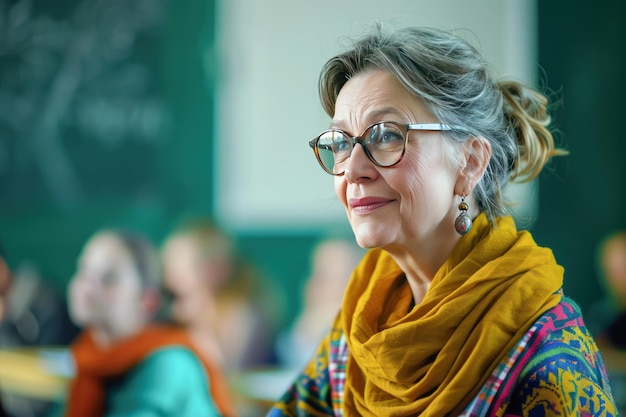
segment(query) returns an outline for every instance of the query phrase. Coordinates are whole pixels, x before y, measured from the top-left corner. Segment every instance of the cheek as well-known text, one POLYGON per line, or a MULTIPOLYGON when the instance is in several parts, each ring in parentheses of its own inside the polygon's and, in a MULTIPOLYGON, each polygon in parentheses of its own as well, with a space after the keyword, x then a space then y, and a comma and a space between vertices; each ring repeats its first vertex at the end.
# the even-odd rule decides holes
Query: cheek
POLYGON ((433 171, 428 165, 424 163, 424 159, 416 158, 407 158, 401 162, 403 165, 394 170, 390 170, 385 173, 385 180, 389 186, 395 190, 401 197, 401 204, 412 206, 427 201, 426 196, 427 175, 430 182, 433 171))
POLYGON ((77 279, 73 279, 70 281, 68 293, 69 297, 69 301, 72 303, 79 303, 84 302, 85 295, 85 291, 81 287, 80 283, 77 279))
POLYGON ((345 181, 345 176, 335 176, 334 179, 334 186, 335 192, 339 200, 343 205, 343 206, 347 208, 346 192, 347 184, 346 179, 345 181))
POLYGON ((74 279, 70 284, 69 289, 69 310, 73 320, 80 325, 86 324, 89 320, 89 315, 94 306, 89 302, 87 293, 79 281, 74 279))
POLYGON ((142 317, 142 300, 139 295, 131 294, 119 294, 108 306, 102 306, 109 318, 117 322, 124 322, 128 321, 129 323, 133 320, 142 317))
POLYGON ((414 214, 416 210, 426 219, 432 211, 440 214, 448 211, 450 198, 453 194, 454 182, 450 171, 443 160, 429 158, 425 156, 407 158, 404 168, 391 172, 386 179, 390 186, 396 190, 401 196, 401 210, 414 214))
POLYGON ((129 285, 125 285, 122 283, 103 289, 101 301, 106 304, 120 306, 118 307, 124 308, 135 303, 140 297, 140 292, 137 287, 129 285))

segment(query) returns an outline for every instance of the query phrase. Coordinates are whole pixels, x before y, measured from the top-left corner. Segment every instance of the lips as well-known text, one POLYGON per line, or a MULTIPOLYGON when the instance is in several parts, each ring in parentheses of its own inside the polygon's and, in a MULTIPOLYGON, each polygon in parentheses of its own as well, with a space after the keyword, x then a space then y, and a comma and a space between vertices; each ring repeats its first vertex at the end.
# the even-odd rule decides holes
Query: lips
POLYGON ((393 200, 383 198, 373 197, 365 197, 367 198, 349 199, 348 202, 349 206, 352 211, 359 214, 366 214, 374 211, 391 203, 393 200))

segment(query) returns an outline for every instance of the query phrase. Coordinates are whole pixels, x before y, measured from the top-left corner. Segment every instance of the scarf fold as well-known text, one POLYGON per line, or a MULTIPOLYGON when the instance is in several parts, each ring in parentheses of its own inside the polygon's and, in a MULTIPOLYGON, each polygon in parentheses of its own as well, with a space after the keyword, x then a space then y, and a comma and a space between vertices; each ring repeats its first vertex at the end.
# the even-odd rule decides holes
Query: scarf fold
POLYGON ((204 369, 209 379, 210 394, 222 416, 232 416, 236 414, 229 392, 227 382, 220 369, 213 363, 205 359, 193 345, 186 331, 175 327, 162 325, 150 325, 138 334, 107 348, 101 348, 95 344, 91 332, 85 330, 70 347, 76 363, 76 375, 71 385, 65 417, 103 416, 105 411, 105 385, 107 380, 123 376, 158 348, 170 346, 182 346, 191 350, 202 363, 204 369))
POLYGON ((346 416, 433 416, 458 415, 477 393, 495 367, 542 313, 559 303, 564 269, 556 263, 551 250, 537 246, 529 232, 518 232, 511 217, 501 217, 493 228, 483 213, 475 219, 473 229, 460 240, 450 256, 437 272, 423 301, 412 307, 413 296, 403 273, 388 253, 379 249, 369 251, 354 272, 344 296, 341 318, 350 352, 346 373, 344 410, 346 416))

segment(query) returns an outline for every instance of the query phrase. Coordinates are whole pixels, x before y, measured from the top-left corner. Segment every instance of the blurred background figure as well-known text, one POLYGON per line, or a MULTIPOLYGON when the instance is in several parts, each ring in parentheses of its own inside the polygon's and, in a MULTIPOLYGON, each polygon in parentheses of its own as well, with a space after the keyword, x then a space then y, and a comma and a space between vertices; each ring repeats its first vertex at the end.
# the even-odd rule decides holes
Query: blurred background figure
POLYGON ((597 254, 598 271, 602 287, 604 291, 604 298, 592 305, 588 315, 589 327, 594 334, 606 364, 615 399, 621 413, 626 413, 626 231, 617 231, 607 236, 599 246, 597 254))
POLYGON ((5 260, 4 248, 0 245, 0 324, 3 319, 6 306, 6 298, 8 293, 11 277, 9 268, 5 260))
POLYGON ((78 333, 78 329, 72 323, 69 317, 65 297, 49 285, 47 280, 40 273, 34 264, 25 261, 8 274, 11 279, 6 283, 4 313, 4 319, 0 325, 0 346, 6 347, 29 346, 61 346, 69 344, 78 333))
MULTIPOLYGON (((31 262, 23 262, 14 269, 7 263, 4 248, 0 248, 0 349, 12 351, 17 351, 24 348, 50 348, 67 346, 78 333, 77 327, 72 324, 68 314, 65 298, 50 286, 31 262)), ((0 411, 4 406, 4 412, 11 417, 45 417, 55 406, 51 400, 40 398, 30 398, 12 390, 0 390, 0 411)))
POLYGON ((341 306, 344 291, 353 270, 358 263, 363 254, 363 250, 357 246, 353 240, 338 238, 328 238, 318 242, 311 253, 310 262, 310 275, 305 279, 302 294, 301 310, 289 329, 281 333, 277 340, 277 351, 280 363, 283 367, 300 369, 310 359, 322 338, 327 332, 341 306))
POLYGON ((233 240, 210 219, 202 218, 186 219, 175 228, 162 244, 162 254, 165 287, 171 299, 170 312, 172 319, 185 327, 203 352, 217 359, 227 374, 233 376, 244 369, 262 366, 274 362, 273 342, 276 331, 277 314, 272 295, 256 270, 238 254, 233 240))
POLYGON ((65 413, 66 417, 126 416, 140 411, 142 415, 201 416, 235 416, 234 407, 219 370, 206 356, 201 356, 184 332, 175 327, 152 323, 159 309, 161 277, 158 253, 151 243, 141 235, 128 231, 108 229, 98 232, 87 241, 78 261, 76 273, 69 285, 70 317, 85 330, 70 347, 76 366, 76 373, 71 385, 65 413))
MULTIPOLYGON (((4 258, 4 251, 1 245, 0 247, 0 323, 2 323, 4 314, 6 297, 8 290, 10 279, 10 272, 8 267, 4 258)), ((0 394, 0 417, 7 417, 4 407, 2 403, 2 397, 0 394)))

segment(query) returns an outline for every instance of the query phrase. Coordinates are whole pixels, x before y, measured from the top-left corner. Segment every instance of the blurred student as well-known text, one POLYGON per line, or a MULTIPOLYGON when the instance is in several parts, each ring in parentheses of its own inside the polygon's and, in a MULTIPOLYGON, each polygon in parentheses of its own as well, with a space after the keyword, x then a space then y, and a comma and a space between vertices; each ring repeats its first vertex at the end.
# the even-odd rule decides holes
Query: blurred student
POLYGON ((234 416, 234 408, 219 371, 205 356, 201 357, 185 333, 173 327, 153 322, 160 303, 160 272, 158 254, 149 241, 140 235, 129 231, 107 229, 96 233, 87 241, 79 258, 76 273, 69 285, 70 312, 72 317, 85 330, 70 347, 76 363, 76 375, 71 384, 65 417, 170 416, 182 417, 211 416, 234 416))
POLYGON ((322 339, 329 330, 332 322, 340 308, 345 288, 354 269, 363 255, 363 250, 353 241, 341 238, 328 238, 322 240, 315 245, 311 254, 310 264, 310 275, 306 278, 302 294, 302 306, 298 315, 289 329, 281 333, 277 340, 277 352, 282 366, 289 368, 299 368, 305 365, 311 357, 322 339))
POLYGON ((231 376, 246 368, 265 365, 273 357, 274 313, 260 279, 251 266, 238 255, 233 239, 209 219, 195 218, 186 220, 176 227, 164 241, 162 247, 162 259, 164 267, 164 284, 171 298, 171 315, 174 321, 185 327, 202 352, 218 359, 223 370, 231 376))
POLYGON ((65 346, 71 342, 79 331, 73 324, 68 315, 66 301, 62 294, 50 285, 33 262, 23 262, 10 271, 10 283, 5 284, 5 294, 4 306, 0 306, 0 309, 4 309, 4 319, 0 324, 0 346, 5 347, 65 346))
MULTIPOLYGON (((0 247, 0 348, 11 350, 26 348, 45 349, 51 347, 66 346, 76 337, 78 330, 72 323, 68 315, 66 301, 62 294, 50 285, 34 263, 29 261, 22 261, 16 266, 10 266, 5 257, 4 250, 0 247)), ((56 406, 55 402, 45 398, 33 397, 9 389, 0 391, 0 400, 3 404, 5 412, 11 416, 46 417, 56 406)))
POLYGON ((626 348, 626 340, 623 332, 618 332, 620 319, 626 312, 626 231, 619 231, 610 234, 605 237, 598 247, 596 258, 597 262, 599 281, 603 290, 603 297, 591 306, 587 319, 589 327, 596 337, 602 336, 616 346, 626 348))
POLYGON ((616 402, 621 413, 626 413, 626 231, 618 231, 607 235, 599 246, 597 257, 601 285, 604 290, 604 298, 593 306, 589 314, 590 328, 594 334, 598 346, 604 358, 616 402))
MULTIPOLYGON (((6 295, 7 295, 10 282, 10 271, 4 257, 5 257, 4 252, 0 245, 0 323, 2 323, 6 306, 6 295)), ((0 417, 5 417, 7 416, 6 412, 2 403, 2 398, 0 395, 0 417)))
POLYGON ((5 255, 2 246, 0 246, 0 324, 5 316, 6 306, 6 301, 10 285, 11 279, 11 273, 5 259, 5 255))

